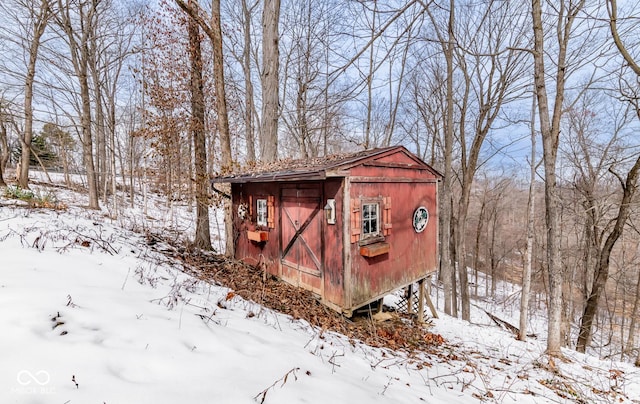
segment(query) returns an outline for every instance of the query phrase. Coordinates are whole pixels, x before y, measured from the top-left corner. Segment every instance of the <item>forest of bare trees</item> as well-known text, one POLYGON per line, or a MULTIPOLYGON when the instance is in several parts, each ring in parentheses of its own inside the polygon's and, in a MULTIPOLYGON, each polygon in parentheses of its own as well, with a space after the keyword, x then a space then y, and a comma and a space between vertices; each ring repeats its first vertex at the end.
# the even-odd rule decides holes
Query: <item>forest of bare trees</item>
MULTIPOLYGON (((0 6, 0 187, 10 182, 29 189, 29 170, 63 171, 66 185, 86 190, 89 209, 106 209, 111 216, 136 203, 136 196, 159 191, 170 204, 178 200, 193 204, 197 228, 193 246, 211 250, 209 209, 216 205, 231 213, 225 190, 211 191, 209 177, 231 172, 241 166, 285 158, 304 158, 402 144, 446 176, 440 186, 440 269, 438 280, 444 291, 444 312, 469 321, 472 297, 493 296, 497 279, 524 284, 520 299, 520 339, 525 339, 530 306, 547 308, 547 353, 560 356, 563 347, 640 362, 640 215, 637 192, 640 161, 640 50, 637 34, 640 9, 634 2, 610 0, 560 0, 556 1, 380 0, 6 0, 0 6), (478 273, 486 273, 494 281, 484 290, 478 289, 478 273)), ((232 237, 227 237, 226 253, 232 253, 232 237)))

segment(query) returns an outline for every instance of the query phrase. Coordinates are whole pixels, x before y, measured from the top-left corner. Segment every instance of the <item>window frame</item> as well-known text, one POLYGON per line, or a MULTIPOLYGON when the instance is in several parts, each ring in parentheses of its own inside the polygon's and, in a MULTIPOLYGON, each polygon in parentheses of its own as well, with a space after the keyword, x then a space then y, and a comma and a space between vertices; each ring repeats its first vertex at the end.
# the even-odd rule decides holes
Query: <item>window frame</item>
POLYGON ((256 224, 259 226, 268 227, 268 202, 267 198, 256 198, 256 224))
POLYGON ((360 232, 359 245, 365 245, 386 240, 382 229, 384 225, 382 221, 383 217, 382 212, 383 201, 382 198, 369 198, 361 200, 360 209, 361 209, 360 226, 360 232), (365 219, 365 206, 370 206, 372 205, 376 206, 375 218, 370 217, 365 219), (365 224, 368 220, 369 226, 374 218, 376 223, 376 228, 375 232, 365 232, 365 224))

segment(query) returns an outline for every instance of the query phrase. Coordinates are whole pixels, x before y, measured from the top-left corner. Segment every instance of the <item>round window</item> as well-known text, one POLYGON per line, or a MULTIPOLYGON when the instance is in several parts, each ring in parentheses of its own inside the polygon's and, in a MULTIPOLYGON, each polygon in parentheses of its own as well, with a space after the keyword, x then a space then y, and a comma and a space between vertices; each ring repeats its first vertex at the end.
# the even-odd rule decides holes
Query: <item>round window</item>
POLYGON ((426 227, 428 223, 429 217, 428 210, 423 206, 419 206, 415 211, 413 215, 413 225, 414 229, 417 233, 421 233, 426 227))

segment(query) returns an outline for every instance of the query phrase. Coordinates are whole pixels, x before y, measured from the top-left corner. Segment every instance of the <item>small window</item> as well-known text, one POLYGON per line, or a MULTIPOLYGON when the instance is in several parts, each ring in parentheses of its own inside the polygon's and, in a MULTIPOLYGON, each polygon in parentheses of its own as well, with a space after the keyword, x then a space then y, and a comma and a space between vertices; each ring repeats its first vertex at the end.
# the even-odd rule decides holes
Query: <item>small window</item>
POLYGON ((256 210, 257 214, 257 225, 260 226, 267 226, 268 224, 268 213, 267 200, 265 199, 257 199, 257 206, 256 210))
POLYGON ((379 203, 364 203, 362 206, 362 239, 373 237, 380 235, 380 226, 379 203))
POLYGON ((366 245, 385 240, 385 237, 391 234, 392 225, 391 220, 391 197, 381 197, 363 197, 351 199, 351 213, 350 217, 351 239, 351 243, 359 242, 360 245, 366 245))

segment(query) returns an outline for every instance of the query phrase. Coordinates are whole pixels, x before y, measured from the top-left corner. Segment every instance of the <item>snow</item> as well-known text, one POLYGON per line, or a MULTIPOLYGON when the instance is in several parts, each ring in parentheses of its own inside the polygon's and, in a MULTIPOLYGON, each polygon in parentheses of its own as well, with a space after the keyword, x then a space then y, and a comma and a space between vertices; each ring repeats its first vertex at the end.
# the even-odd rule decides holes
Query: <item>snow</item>
MULTIPOLYGON (((482 312, 474 309, 474 324, 441 315, 429 331, 443 335, 447 342, 440 357, 432 354, 414 355, 367 346, 337 334, 316 329, 303 320, 296 320, 240 298, 224 287, 199 281, 181 272, 179 264, 156 252, 139 233, 128 230, 140 226, 138 211, 130 211, 117 220, 112 220, 103 212, 89 212, 71 203, 66 211, 38 210, 4 204, 8 200, 0 198, 0 361, 0 403, 261 403, 414 403, 475 403, 479 401, 506 403, 576 402, 575 398, 562 398, 547 386, 568 386, 588 402, 637 402, 640 397, 640 371, 629 364, 603 361, 567 350, 568 362, 555 361, 556 371, 549 371, 543 340, 516 341, 510 333, 482 321, 482 312)), ((56 190, 59 199, 76 198, 68 191, 56 190)), ((164 217, 158 210, 150 216, 164 217)))

